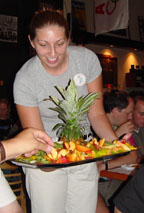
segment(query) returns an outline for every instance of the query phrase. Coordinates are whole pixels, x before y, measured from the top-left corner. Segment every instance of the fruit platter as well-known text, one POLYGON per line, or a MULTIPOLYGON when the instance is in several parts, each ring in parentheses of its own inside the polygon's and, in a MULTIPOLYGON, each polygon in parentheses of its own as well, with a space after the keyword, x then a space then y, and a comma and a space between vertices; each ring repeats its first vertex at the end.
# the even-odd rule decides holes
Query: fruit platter
POLYGON ((95 100, 100 95, 97 93, 90 93, 85 96, 78 97, 77 87, 76 86, 74 80, 71 80, 66 88, 64 89, 60 86, 56 86, 57 91, 61 94, 63 100, 59 100, 57 97, 51 96, 43 100, 45 101, 50 100, 57 106, 50 109, 56 112, 61 122, 56 124, 51 131, 56 131, 56 135, 58 136, 59 140, 55 142, 52 151, 48 154, 40 150, 34 155, 30 157, 20 156, 12 162, 18 165, 26 166, 36 168, 34 167, 42 168, 51 167, 58 168, 77 165, 94 162, 99 160, 109 159, 123 155, 128 153, 137 148, 130 146, 128 142, 124 140, 116 140, 112 142, 106 141, 105 138, 98 140, 94 138, 89 141, 85 141, 84 138, 86 126, 85 119, 89 111, 95 100))
POLYGON ((81 141, 77 141, 63 142, 61 141, 53 143, 55 144, 51 152, 52 153, 47 154, 47 153, 43 151, 39 151, 34 155, 30 157, 21 156, 12 162, 18 165, 19 165, 36 168, 49 168, 47 167, 54 168, 59 168, 78 165, 88 163, 94 162, 102 160, 110 159, 127 154, 131 151, 136 150, 136 148, 132 146, 127 142, 124 140, 118 141, 120 140, 116 140, 112 142, 108 142, 104 139, 99 140, 98 142, 96 138, 93 138, 92 140, 88 142, 81 141))

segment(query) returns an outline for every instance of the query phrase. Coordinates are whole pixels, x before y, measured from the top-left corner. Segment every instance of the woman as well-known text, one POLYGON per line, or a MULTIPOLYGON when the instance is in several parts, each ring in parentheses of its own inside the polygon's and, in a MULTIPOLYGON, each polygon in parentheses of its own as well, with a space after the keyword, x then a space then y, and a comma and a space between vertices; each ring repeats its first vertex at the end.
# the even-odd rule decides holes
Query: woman
MULTIPOLYGON (((0 142, 0 163, 5 161, 9 159, 15 158, 20 155, 26 153, 28 154, 26 155, 30 155, 38 150, 42 150, 47 152, 48 154, 51 150, 53 145, 52 141, 47 134, 40 130, 38 130, 31 128, 29 128, 24 130, 16 136, 14 138, 3 141, 0 142)), ((9 213, 7 212, 16 213, 23 213, 23 211, 20 207, 19 203, 17 202, 16 197, 11 189, 2 172, 0 168, 0 213, 9 213)))
MULTIPOLYGON (((46 131, 54 141, 57 140, 56 133, 51 130, 60 121, 56 113, 51 111, 49 108, 55 106, 49 101, 43 101, 51 95, 61 98, 55 88, 56 84, 64 88, 66 87, 70 79, 74 79, 75 83, 77 86, 79 96, 85 95, 91 92, 98 92, 102 94, 102 80, 101 67, 97 56, 91 51, 82 47, 68 46, 69 42, 69 33, 66 20, 62 15, 55 11, 50 11, 46 10, 37 12, 33 17, 30 24, 30 28, 29 39, 32 46, 36 51, 37 55, 27 61, 17 74, 14 84, 14 97, 19 117, 23 128, 28 127, 35 127, 46 131)), ((59 169, 51 172, 46 172, 39 170, 26 169, 26 176, 27 188, 32 204, 32 212, 37 213, 41 212, 45 213, 49 212, 54 213, 74 212, 95 213, 96 209, 98 173, 95 162, 91 164, 59 169)), ((89 120, 84 121, 88 123, 88 128, 85 134, 88 135, 90 132, 90 122, 95 132, 101 137, 104 137, 109 140, 116 139, 116 136, 111 127, 103 109, 102 99, 102 95, 100 97, 91 108, 89 112, 89 120)))

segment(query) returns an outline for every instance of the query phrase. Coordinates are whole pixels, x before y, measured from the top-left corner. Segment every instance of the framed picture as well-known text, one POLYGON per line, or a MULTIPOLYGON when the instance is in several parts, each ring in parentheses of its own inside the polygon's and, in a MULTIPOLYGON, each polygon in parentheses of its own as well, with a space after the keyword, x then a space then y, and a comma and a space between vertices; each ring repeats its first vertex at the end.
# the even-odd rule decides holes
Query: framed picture
POLYGON ((18 23, 18 17, 6 15, 0 15, 0 41, 3 42, 17 43, 18 39, 17 37, 18 23))
POLYGON ((72 0, 72 28, 80 30, 84 30, 85 32, 86 28, 86 20, 85 7, 85 3, 83 2, 72 0))
POLYGON ((63 0, 38 0, 38 8, 41 9, 48 9, 57 10, 61 12, 62 12, 63 8, 63 0))
POLYGON ((138 16, 138 25, 139 29, 140 41, 144 42, 144 16, 138 16))
POLYGON ((98 57, 100 61, 102 67, 103 79, 103 88, 112 87, 112 88, 116 87, 116 88, 118 87, 117 76, 117 58, 115 57, 113 57, 101 54, 97 54, 98 57))

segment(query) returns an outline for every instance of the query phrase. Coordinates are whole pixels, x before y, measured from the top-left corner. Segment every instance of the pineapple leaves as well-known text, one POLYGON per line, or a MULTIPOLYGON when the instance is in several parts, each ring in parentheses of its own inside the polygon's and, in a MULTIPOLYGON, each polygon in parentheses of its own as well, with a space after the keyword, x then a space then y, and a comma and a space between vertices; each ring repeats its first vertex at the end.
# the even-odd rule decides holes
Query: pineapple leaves
POLYGON ((69 101, 77 102, 78 100, 78 98, 77 89, 73 80, 69 83, 71 84, 68 86, 66 93, 67 91, 67 95, 66 99, 69 101))
POLYGON ((66 116, 65 118, 66 113, 63 109, 59 107, 54 107, 56 108, 48 108, 59 113, 59 118, 64 121, 66 121, 66 116))
POLYGON ((97 97, 98 99, 98 93, 91 93, 89 94, 85 97, 82 99, 83 105, 82 103, 81 108, 80 115, 81 115, 85 114, 87 111, 88 113, 88 111, 90 107, 94 102, 97 97))
POLYGON ((60 127, 64 126, 64 123, 58 123, 58 124, 54 126, 53 130, 55 130, 59 128, 60 127))
POLYGON ((60 105, 60 103, 61 101, 57 98, 53 96, 50 96, 50 100, 52 100, 56 105, 60 105))
POLYGON ((97 97, 98 99, 98 93, 91 93, 83 97, 78 98, 78 94, 76 86, 74 82, 74 80, 71 80, 69 85, 68 85, 66 89, 64 89, 60 86, 56 86, 56 88, 61 95, 63 99, 64 100, 60 100, 54 96, 50 96, 50 100, 58 106, 54 108, 49 108, 52 110, 58 112, 58 117, 65 123, 60 123, 56 125, 53 129, 53 130, 57 130, 57 134, 59 134, 61 138, 64 137, 68 140, 77 139, 83 138, 84 132, 83 116, 87 113, 90 108, 90 107, 94 102, 97 97))
POLYGON ((63 97, 65 97, 65 90, 60 86, 56 86, 56 89, 60 92, 63 97))

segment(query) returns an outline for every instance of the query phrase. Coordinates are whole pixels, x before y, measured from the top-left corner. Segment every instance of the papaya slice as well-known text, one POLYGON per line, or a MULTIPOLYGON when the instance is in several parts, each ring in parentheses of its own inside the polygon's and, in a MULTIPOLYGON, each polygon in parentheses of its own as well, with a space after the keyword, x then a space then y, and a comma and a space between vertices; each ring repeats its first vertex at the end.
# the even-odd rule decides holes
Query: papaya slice
POLYGON ((83 152, 92 151, 89 147, 81 146, 83 145, 76 144, 76 150, 79 150, 77 151, 83 152))

